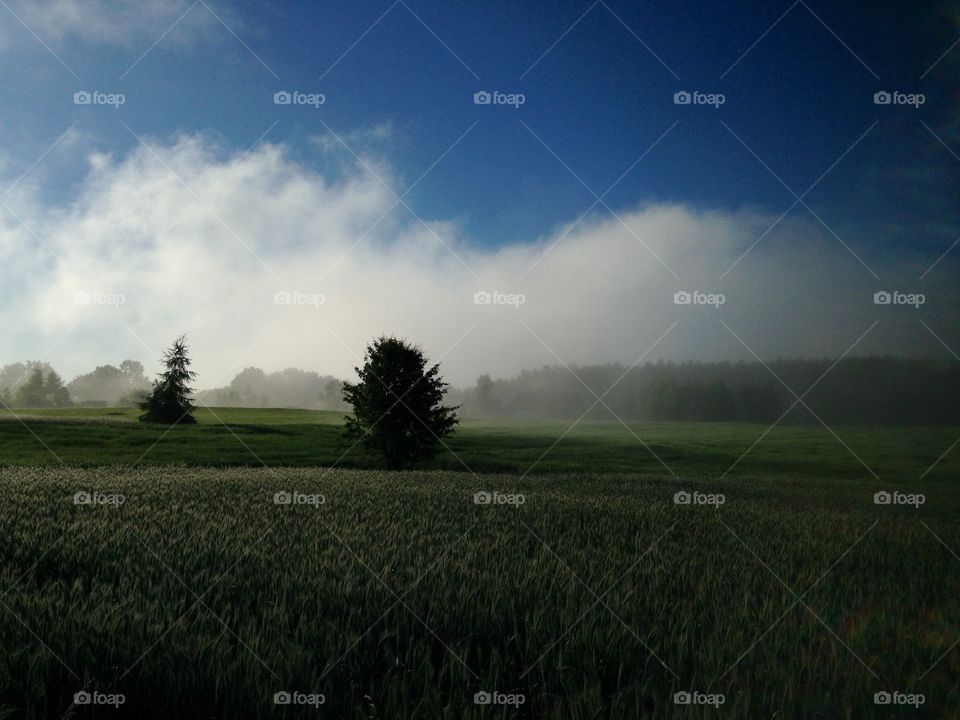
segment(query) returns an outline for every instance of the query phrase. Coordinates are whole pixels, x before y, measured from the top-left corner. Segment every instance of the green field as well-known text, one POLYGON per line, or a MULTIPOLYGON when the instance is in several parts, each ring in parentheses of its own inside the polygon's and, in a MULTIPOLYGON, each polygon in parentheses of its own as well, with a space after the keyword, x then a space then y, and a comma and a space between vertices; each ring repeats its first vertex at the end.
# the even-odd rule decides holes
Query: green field
POLYGON ((960 428, 836 428, 788 427, 772 430, 724 479, 719 479, 767 428, 747 425, 583 423, 550 450, 570 422, 466 421, 433 467, 402 473, 376 470, 374 458, 350 452, 337 469, 339 414, 301 411, 218 409, 198 412, 199 424, 170 431, 141 425, 130 410, 21 411, 0 421, 0 547, 0 717, 651 718, 954 717, 960 701, 960 500, 953 452, 936 462, 960 435, 960 428), (74 694, 83 690, 125 696, 121 707, 72 706, 74 694), (920 507, 874 504, 878 489, 925 495, 920 507), (874 692, 923 693, 923 706, 876 706, 874 692), (317 708, 274 705, 275 692, 324 695, 317 708), (485 691, 524 696, 518 707, 476 705, 473 695, 485 691), (684 691, 724 695, 723 705, 677 705, 673 694, 684 691), (724 495, 720 506, 674 503, 678 490, 724 495), (475 492, 524 497, 522 503, 476 504, 475 492), (316 497, 314 504, 276 504, 278 491, 316 497), (77 492, 91 493, 106 504, 74 504, 77 492))
MULTIPOLYGON (((883 428, 838 426, 831 431, 821 426, 769 426, 732 423, 655 423, 581 422, 571 430, 574 421, 466 420, 446 443, 448 449, 424 468, 472 472, 548 473, 553 472, 654 473, 669 476, 723 476, 730 468, 729 478, 741 475, 864 478, 906 483, 917 480, 929 470, 925 480, 941 481, 958 476, 960 455, 950 454, 937 461, 960 435, 960 428, 944 427, 883 428)), ((377 460, 358 449, 343 445, 340 438, 341 413, 283 409, 279 410, 222 408, 197 410, 198 425, 170 428, 137 423, 137 409, 56 409, 0 411, 0 465, 45 465, 182 464, 216 466, 273 466, 378 468, 377 460)))

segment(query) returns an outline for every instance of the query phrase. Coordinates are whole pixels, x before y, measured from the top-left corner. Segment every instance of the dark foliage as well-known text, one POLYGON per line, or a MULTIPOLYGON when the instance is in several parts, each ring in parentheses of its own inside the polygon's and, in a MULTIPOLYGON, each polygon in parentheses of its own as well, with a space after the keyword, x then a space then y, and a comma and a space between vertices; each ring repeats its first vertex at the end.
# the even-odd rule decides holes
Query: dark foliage
POLYGON ((473 389, 450 394, 453 399, 462 403, 466 415, 559 418, 613 419, 614 415, 629 420, 720 421, 807 424, 831 423, 921 425, 960 423, 960 363, 944 360, 870 357, 834 360, 776 360, 765 365, 758 362, 655 363, 629 368, 614 364, 567 368, 552 366, 523 371, 517 378, 492 380, 482 375, 473 389))
POLYGON ((192 414, 194 407, 191 398, 193 390, 190 386, 191 380, 195 377, 195 373, 189 369, 191 362, 189 358, 184 336, 180 336, 164 354, 163 361, 166 368, 158 380, 154 382, 152 392, 140 406, 144 412, 140 417, 140 421, 169 424, 190 424, 196 422, 192 414))
POLYGON ((379 337, 366 350, 363 368, 355 368, 359 378, 359 383, 343 383, 343 398, 353 406, 353 414, 345 420, 345 439, 351 443, 361 443, 365 447, 378 453, 390 468, 407 467, 418 461, 433 458, 441 448, 441 439, 452 432, 457 422, 455 408, 442 405, 447 384, 439 377, 439 364, 427 369, 427 360, 421 349, 400 339, 379 337))

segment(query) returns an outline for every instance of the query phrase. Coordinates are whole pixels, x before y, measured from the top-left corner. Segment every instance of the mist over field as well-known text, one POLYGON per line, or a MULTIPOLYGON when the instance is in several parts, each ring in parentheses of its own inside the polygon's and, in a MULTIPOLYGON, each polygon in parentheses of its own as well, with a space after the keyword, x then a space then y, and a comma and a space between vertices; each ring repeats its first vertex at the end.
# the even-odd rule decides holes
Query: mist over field
MULTIPOLYGON (((840 357, 856 343, 852 354, 939 357, 959 338, 955 257, 947 257, 931 270, 931 258, 918 250, 893 258, 886 250, 870 251, 868 267, 810 216, 801 213, 784 218, 756 209, 697 209, 683 203, 647 202, 611 216, 594 212, 578 222, 574 215, 535 238, 517 238, 487 249, 444 218, 419 218, 395 203, 396 172, 372 153, 355 159, 329 135, 314 160, 339 168, 333 180, 291 158, 286 147, 265 141, 247 154, 226 151, 202 136, 183 136, 167 143, 150 138, 121 156, 84 152, 82 142, 68 135, 60 144, 86 156, 89 168, 66 203, 50 206, 40 201, 40 188, 17 186, 17 215, 0 209, 0 253, 13 283, 5 286, 6 317, 23 319, 8 329, 7 348, 43 350, 68 377, 118 357, 138 357, 152 370, 165 339, 183 330, 193 338, 200 387, 218 387, 248 365, 272 371, 294 367, 347 378, 366 339, 384 331, 415 339, 439 359, 453 384, 470 385, 482 372, 505 378, 541 364, 700 360, 840 357), (878 290, 922 295, 922 305, 877 306, 873 298, 878 290), (675 305, 677 292, 721 297, 711 304, 675 305)), ((880 239, 840 230, 860 253, 880 239)))

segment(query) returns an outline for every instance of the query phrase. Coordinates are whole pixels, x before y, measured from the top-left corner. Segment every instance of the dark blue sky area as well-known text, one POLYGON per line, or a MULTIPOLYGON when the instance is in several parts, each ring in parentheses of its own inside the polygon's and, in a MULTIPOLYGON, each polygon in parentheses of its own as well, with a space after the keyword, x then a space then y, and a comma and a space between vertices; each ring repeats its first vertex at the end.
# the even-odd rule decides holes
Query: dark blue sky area
MULTIPOLYGON (((955 193, 960 173, 957 81, 960 53, 957 3, 711 2, 662 3, 602 2, 405 2, 209 3, 243 42, 207 16, 202 42, 185 42, 177 34, 209 13, 201 3, 130 70, 156 37, 144 36, 113 46, 68 37, 54 47, 81 82, 29 35, 20 39, 16 63, 5 63, 0 73, 6 101, 0 107, 0 125, 10 142, 10 168, 29 165, 75 119, 102 150, 127 151, 137 142, 118 125, 71 103, 72 92, 81 86, 123 92, 129 101, 112 115, 144 135, 168 139, 180 131, 209 133, 230 148, 246 148, 276 121, 266 139, 289 144, 294 156, 326 173, 333 169, 308 140, 329 128, 343 135, 389 123, 393 134, 371 151, 387 159, 399 177, 400 193, 472 126, 465 138, 423 179, 406 201, 423 217, 459 220, 474 242, 493 245, 536 238, 581 214, 640 157, 648 153, 604 198, 617 211, 650 201, 676 201, 706 208, 757 208, 780 215, 795 199, 770 171, 801 195, 849 149, 848 153, 804 200, 864 253, 910 247, 932 252, 960 235, 960 216, 955 193), (277 108, 272 93, 284 89, 325 94, 323 107, 277 108), (921 107, 874 105, 874 93, 884 90, 926 95, 921 107), (522 107, 473 104, 474 93, 482 90, 524 94, 522 107), (723 106, 674 104, 675 92, 723 93, 723 106)), ((67 192, 72 176, 68 165, 48 193, 67 192)), ((9 14, 0 12, 7 33, 24 32, 9 14)))

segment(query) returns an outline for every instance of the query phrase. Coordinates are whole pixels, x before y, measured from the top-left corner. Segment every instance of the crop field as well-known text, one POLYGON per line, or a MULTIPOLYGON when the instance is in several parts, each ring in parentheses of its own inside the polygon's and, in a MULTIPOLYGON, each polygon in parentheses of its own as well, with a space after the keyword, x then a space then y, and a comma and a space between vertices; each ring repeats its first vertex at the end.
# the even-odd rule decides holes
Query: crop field
POLYGON ((960 504, 950 453, 931 467, 958 437, 956 428, 909 429, 843 428, 837 432, 867 467, 823 428, 775 429, 721 481, 720 476, 767 429, 756 425, 632 425, 669 466, 669 471, 620 425, 593 423, 567 435, 570 445, 529 475, 523 473, 570 424, 467 422, 451 447, 463 461, 460 472, 436 467, 407 472, 291 465, 329 465, 338 418, 285 411, 216 410, 241 440, 201 413, 201 424, 173 431, 132 468, 161 433, 129 422, 130 412, 101 410, 1 422, 0 717, 435 718, 953 717, 960 704, 960 504), (77 692, 115 699, 113 704, 74 705, 77 692), (472 472, 485 461, 505 463, 509 472, 472 472), (899 705, 875 706, 875 693, 891 693, 899 705), (897 492, 892 504, 875 504, 877 491, 897 492), (30 442, 47 456, 9 449, 30 442))

